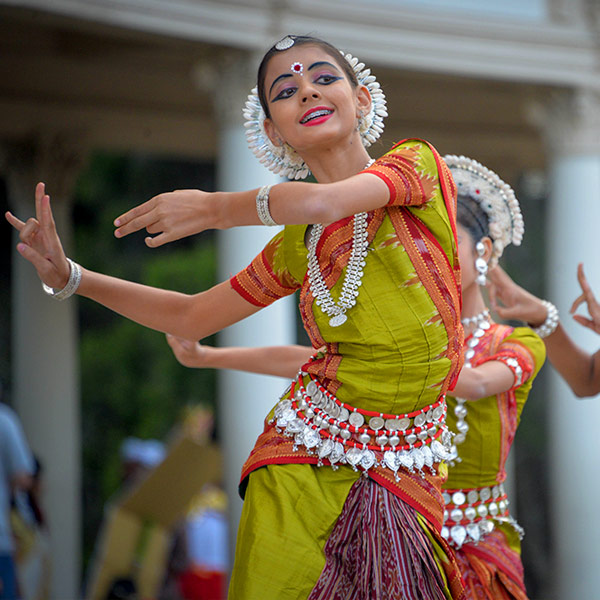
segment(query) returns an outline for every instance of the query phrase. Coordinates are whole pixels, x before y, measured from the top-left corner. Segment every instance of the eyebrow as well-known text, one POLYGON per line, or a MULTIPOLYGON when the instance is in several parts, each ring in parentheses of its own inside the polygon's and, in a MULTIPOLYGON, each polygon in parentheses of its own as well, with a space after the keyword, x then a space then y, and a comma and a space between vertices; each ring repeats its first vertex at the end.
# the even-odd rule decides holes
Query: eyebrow
MULTIPOLYGON (((328 66, 332 68, 338 72, 340 72, 338 68, 330 62, 324 61, 319 61, 310 65, 307 70, 308 71, 321 66, 328 66)), ((269 97, 272 91, 272 90, 276 83, 283 79, 292 77, 293 75, 290 73, 284 73, 275 79, 270 87, 269 92, 269 97)))

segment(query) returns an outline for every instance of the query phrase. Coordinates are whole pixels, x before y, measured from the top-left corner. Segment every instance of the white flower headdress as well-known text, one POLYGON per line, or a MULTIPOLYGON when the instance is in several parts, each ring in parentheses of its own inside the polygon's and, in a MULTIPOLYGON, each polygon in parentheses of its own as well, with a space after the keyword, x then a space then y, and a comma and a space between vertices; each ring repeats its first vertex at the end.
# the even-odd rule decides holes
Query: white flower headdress
MULTIPOLYGON (((272 171, 290 179, 303 179, 309 175, 310 171, 298 153, 286 143, 281 146, 275 146, 266 134, 264 123, 266 116, 258 98, 256 86, 248 96, 243 113, 245 120, 246 136, 249 147, 263 165, 272 171)), ((364 146, 368 147, 378 139, 384 128, 383 120, 387 115, 385 95, 375 77, 365 65, 352 55, 341 53, 353 69, 359 84, 366 86, 371 96, 372 101, 369 113, 361 117, 359 121, 359 130, 364 146)), ((287 36, 275 45, 276 49, 283 50, 290 48, 294 43, 294 37, 287 36)))
POLYGON ((495 266, 502 254, 505 247, 511 243, 517 246, 521 244, 524 232, 524 223, 519 204, 512 188, 495 173, 475 160, 464 156, 446 155, 444 159, 451 172, 457 187, 458 194, 466 196, 476 201, 487 217, 490 236, 493 242, 493 249, 489 267, 495 266))

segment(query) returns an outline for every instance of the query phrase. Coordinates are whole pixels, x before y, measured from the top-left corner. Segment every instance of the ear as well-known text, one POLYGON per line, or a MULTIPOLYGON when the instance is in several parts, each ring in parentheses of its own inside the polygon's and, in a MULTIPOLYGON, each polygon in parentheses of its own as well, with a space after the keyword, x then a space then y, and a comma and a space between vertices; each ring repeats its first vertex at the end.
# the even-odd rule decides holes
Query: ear
POLYGON ((284 141, 280 135, 276 127, 270 118, 265 118, 264 125, 265 131, 270 140, 275 146, 280 147, 284 144, 284 141))
POLYGON ((357 88, 356 94, 357 104, 357 117, 361 112, 365 115, 368 114, 371 108, 372 101, 370 93, 367 87, 362 85, 357 88))
POLYGON ((488 237, 487 236, 480 239, 480 242, 484 245, 485 251, 482 257, 488 263, 490 259, 492 254, 493 248, 493 244, 492 240, 488 237))

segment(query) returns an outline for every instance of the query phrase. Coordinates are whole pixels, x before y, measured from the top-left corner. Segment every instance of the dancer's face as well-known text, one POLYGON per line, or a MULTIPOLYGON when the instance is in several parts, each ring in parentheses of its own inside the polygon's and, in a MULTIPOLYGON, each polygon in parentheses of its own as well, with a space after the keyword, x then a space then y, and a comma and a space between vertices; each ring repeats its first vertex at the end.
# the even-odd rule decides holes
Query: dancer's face
POLYGON ((357 120, 361 111, 366 112, 370 107, 370 96, 365 86, 353 87, 337 60, 317 46, 303 45, 275 54, 270 60, 267 66, 265 80, 265 94, 271 117, 265 120, 265 128, 271 140, 278 146, 284 141, 298 151, 311 150, 320 145, 325 145, 356 137, 358 143, 357 120))

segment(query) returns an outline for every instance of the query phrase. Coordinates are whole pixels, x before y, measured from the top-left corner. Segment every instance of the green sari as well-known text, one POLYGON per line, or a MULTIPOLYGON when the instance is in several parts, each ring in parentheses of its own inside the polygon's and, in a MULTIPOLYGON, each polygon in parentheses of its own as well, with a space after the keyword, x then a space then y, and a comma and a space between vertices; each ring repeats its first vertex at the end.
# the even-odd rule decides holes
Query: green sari
MULTIPOLYGON (((345 404, 380 413, 402 414, 434 404, 446 391, 460 369, 462 344, 455 229, 455 193, 450 175, 436 151, 422 140, 409 140, 399 144, 365 171, 383 179, 390 190, 390 204, 368 214, 368 254, 356 305, 348 311, 348 320, 340 327, 332 327, 327 316, 315 304, 307 276, 306 226, 289 226, 277 234, 249 266, 230 280, 233 288, 252 304, 263 306, 300 289, 300 313, 314 347, 325 347, 325 351, 302 369, 345 404)), ((342 516, 348 498, 362 481, 361 473, 344 464, 333 470, 324 459, 322 468, 313 454, 297 448, 270 423, 272 412, 267 418, 264 431, 243 470, 241 488, 245 495, 229 598, 284 599, 316 598, 316 584, 328 569, 327 544, 342 516)), ((383 490, 401 501, 397 518, 405 519, 405 509, 412 515, 412 525, 420 536, 423 553, 431 556, 444 593, 438 597, 459 598, 463 590, 453 557, 440 534, 443 506, 440 490, 446 472, 443 465, 423 477, 401 468, 399 482, 382 468, 370 469, 368 480, 381 489, 372 490, 372 497, 387 502, 387 497, 376 495, 383 490)), ((352 244, 353 224, 352 216, 326 226, 316 249, 320 270, 334 298, 338 299, 352 244)), ((420 573, 407 573, 407 577, 416 588, 420 573)), ((374 589, 372 597, 379 597, 386 591, 374 589)))

